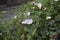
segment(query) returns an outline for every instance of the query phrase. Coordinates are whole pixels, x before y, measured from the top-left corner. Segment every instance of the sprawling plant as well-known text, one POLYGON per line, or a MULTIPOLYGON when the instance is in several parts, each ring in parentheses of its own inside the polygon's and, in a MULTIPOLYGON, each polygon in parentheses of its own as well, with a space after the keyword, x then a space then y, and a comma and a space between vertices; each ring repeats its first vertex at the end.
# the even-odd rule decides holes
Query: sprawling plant
POLYGON ((0 24, 1 28, 0 26, 0 32, 1 40, 57 40, 58 33, 60 33, 60 8, 59 10, 60 6, 60 0, 34 0, 33 2, 29 2, 26 4, 20 5, 20 7, 16 9, 18 13, 18 15, 16 15, 16 16, 12 18, 13 19, 5 23, 0 24))

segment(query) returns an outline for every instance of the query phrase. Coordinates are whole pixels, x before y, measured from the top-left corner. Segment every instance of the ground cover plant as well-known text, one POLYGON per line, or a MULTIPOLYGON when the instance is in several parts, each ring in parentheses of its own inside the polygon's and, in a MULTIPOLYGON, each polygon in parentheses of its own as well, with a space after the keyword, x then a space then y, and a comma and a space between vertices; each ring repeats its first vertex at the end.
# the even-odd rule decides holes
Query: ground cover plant
POLYGON ((0 40, 58 40, 57 37, 58 39, 58 35, 60 32, 60 8, 59 10, 60 6, 60 0, 35 0, 31 2, 29 2, 26 4, 19 5, 21 6, 15 10, 18 12, 18 15, 17 15, 10 20, 9 21, 0 23, 0 40))

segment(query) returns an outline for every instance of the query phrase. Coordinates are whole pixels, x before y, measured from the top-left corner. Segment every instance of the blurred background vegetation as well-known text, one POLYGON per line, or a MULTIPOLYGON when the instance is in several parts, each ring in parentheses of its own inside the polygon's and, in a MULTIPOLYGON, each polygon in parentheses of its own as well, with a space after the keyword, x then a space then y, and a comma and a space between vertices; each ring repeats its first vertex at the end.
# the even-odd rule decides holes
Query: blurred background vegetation
MULTIPOLYGON (((20 5, 20 7, 17 8, 17 9, 15 9, 18 13, 15 17, 11 18, 12 19, 5 22, 0 22, 0 40, 58 40, 58 34, 60 34, 60 0, 34 0, 33 2, 29 2, 27 4, 22 4, 22 5, 20 5), (27 21, 26 23, 25 21, 27 21), (27 20, 26 19, 27 19, 27 20), (31 19, 31 20, 30 19, 31 19), (30 21, 29 20, 30 20, 30 21), (31 23, 30 22, 31 22, 31 23), (30 24, 29 23, 30 23, 30 24)), ((0 18, 3 18, 6 12, 5 11, 2 11, 2 14, 0 15, 0 18)), ((60 40, 60 39, 59 39, 60 40)))

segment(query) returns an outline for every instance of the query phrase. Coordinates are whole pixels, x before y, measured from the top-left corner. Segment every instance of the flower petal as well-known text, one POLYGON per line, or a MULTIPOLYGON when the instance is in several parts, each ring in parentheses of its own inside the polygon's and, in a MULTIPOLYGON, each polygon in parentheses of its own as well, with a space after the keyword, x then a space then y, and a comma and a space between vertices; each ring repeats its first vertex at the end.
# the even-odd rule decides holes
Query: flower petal
POLYGON ((27 16, 30 16, 31 12, 27 12, 27 16))
POLYGON ((47 20, 52 18, 49 16, 45 18, 47 19, 47 20))
POLYGON ((40 10, 42 8, 42 4, 40 3, 34 3, 40 10))
POLYGON ((31 19, 24 19, 26 20, 22 21, 22 24, 32 24, 33 20, 31 19))

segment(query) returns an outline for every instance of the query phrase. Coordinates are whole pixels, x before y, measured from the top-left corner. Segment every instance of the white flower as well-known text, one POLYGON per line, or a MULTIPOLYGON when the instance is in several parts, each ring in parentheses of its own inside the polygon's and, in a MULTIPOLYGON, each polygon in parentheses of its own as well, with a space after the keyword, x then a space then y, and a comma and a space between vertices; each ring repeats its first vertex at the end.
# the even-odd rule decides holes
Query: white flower
POLYGON ((27 12, 27 16, 30 16, 31 12, 27 12))
POLYGON ((33 20, 31 19, 24 19, 26 20, 22 21, 22 24, 32 24, 33 20))
POLYGON ((47 20, 52 18, 49 16, 46 17, 47 20))
POLYGON ((15 18, 17 18, 17 16, 12 17, 15 18))
POLYGON ((56 1, 60 1, 58 0, 53 0, 56 1))
POLYGON ((42 4, 40 3, 34 3, 34 5, 36 5, 40 10, 42 8, 42 4))

